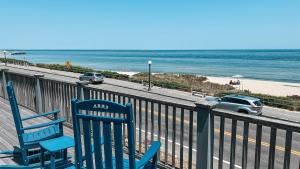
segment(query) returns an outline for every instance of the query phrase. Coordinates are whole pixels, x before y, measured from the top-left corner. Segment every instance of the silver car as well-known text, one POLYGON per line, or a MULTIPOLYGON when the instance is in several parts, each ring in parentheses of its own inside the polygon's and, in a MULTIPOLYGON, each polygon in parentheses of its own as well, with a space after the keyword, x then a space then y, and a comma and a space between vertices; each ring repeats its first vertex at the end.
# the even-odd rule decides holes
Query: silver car
POLYGON ((211 97, 206 98, 207 101, 211 101, 215 102, 215 107, 218 108, 233 111, 241 113, 257 115, 261 115, 262 113, 262 109, 263 105, 260 99, 252 97, 234 94, 230 95, 227 95, 223 97, 214 99, 211 97))
POLYGON ((96 83, 103 83, 104 79, 103 75, 99 73, 93 72, 89 72, 87 73, 86 73, 80 76, 79 79, 81 81, 88 81, 93 84, 96 83))

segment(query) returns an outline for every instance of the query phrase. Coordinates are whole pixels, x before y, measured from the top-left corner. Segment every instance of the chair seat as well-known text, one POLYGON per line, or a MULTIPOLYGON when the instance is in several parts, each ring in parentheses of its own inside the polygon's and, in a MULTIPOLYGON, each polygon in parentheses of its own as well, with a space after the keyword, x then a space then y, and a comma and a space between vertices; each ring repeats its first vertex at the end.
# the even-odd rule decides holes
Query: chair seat
POLYGON ((25 144, 33 144, 37 143, 42 140, 50 139, 56 137, 60 134, 59 126, 57 125, 52 125, 54 126, 50 126, 37 131, 31 132, 26 133, 22 134, 23 140, 25 144))
POLYGON ((62 150, 72 147, 74 147, 75 143, 73 138, 68 136, 61 136, 56 138, 43 141, 39 142, 40 146, 46 150, 52 153, 62 150))

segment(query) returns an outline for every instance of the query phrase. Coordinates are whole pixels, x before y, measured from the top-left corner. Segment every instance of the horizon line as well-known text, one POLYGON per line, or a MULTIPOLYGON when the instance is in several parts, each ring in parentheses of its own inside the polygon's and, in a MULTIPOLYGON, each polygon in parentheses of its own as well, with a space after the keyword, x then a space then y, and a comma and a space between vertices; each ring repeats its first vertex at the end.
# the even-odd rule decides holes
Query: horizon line
POLYGON ((37 50, 35 51, 51 50, 55 51, 56 50, 66 51, 70 50, 87 51, 113 51, 111 50, 118 51, 202 51, 200 50, 207 51, 215 51, 232 50, 300 50, 300 48, 249 48, 231 49, 227 48, 229 49, 52 49, 54 48, 48 49, 30 49, 12 48, 10 49, 0 49, 2 51, 17 50, 22 51, 37 50))

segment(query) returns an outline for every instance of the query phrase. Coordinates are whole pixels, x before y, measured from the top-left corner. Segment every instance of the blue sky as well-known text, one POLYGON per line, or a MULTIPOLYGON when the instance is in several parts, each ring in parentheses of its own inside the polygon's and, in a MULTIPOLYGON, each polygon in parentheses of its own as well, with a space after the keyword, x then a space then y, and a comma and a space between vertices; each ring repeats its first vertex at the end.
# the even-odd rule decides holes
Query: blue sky
POLYGON ((230 0, 222 1, 213 0, 209 1, 157 0, 116 1, 62 0, 0 0, 0 8, 0 49, 267 49, 300 48, 300 0, 252 0, 248 1, 238 0, 230 0))

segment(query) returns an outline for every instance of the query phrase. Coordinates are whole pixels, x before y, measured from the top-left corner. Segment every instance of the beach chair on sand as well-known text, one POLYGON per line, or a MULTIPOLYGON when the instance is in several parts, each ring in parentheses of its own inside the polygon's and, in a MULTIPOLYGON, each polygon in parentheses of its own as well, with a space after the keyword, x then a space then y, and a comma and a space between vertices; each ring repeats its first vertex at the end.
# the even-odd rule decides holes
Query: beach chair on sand
POLYGON ((119 169, 128 168, 132 169, 149 168, 153 169, 157 168, 157 153, 160 147, 160 142, 156 141, 153 142, 148 150, 140 160, 135 159, 136 155, 134 133, 135 135, 135 129, 131 102, 125 105, 126 106, 109 101, 101 100, 88 100, 84 101, 72 100, 72 113, 74 133, 75 143, 75 161, 74 168, 87 168, 91 169, 96 168, 101 168, 110 169, 115 168, 119 169), (122 125, 127 125, 128 141, 128 146, 123 144, 124 136, 124 130, 122 129, 122 125), (94 155, 92 155, 92 145, 94 142, 94 155), (104 139, 104 145, 98 144, 102 142, 101 139, 104 139), (79 134, 83 132, 83 137, 79 134), (111 114, 115 114, 113 118, 111 114), (124 150, 126 150, 126 154, 124 154, 124 150), (83 161, 85 159, 85 164, 83 161))
MULTIPOLYGON (((39 114, 29 117, 21 117, 16 98, 13 87, 12 82, 8 82, 6 87, 13 116, 18 139, 19 145, 18 149, 13 151, 0 151, 0 153, 6 154, 10 154, 19 155, 21 163, 26 166, 30 164, 30 161, 39 160, 40 156, 39 149, 39 141, 55 138, 63 135, 63 125, 64 119, 59 119, 58 116, 59 111, 58 110, 41 114, 39 114), (24 121, 41 117, 50 116, 48 115, 53 115, 54 119, 46 123, 38 124, 24 127, 23 124, 24 121)), ((67 153, 66 151, 61 155, 66 158, 67 153)))

